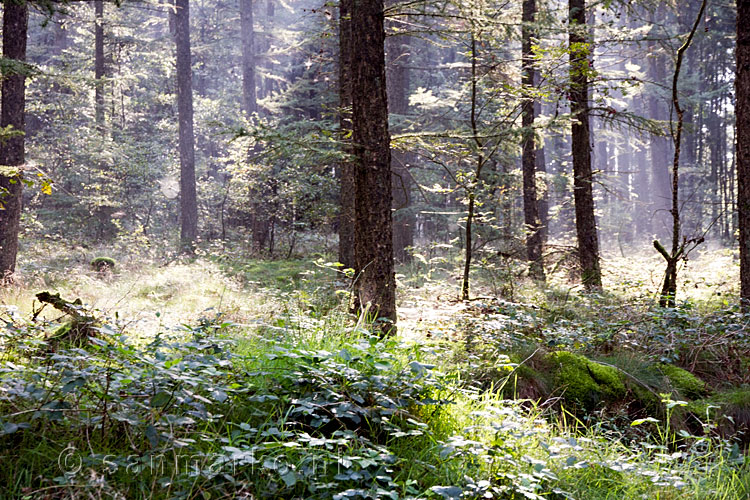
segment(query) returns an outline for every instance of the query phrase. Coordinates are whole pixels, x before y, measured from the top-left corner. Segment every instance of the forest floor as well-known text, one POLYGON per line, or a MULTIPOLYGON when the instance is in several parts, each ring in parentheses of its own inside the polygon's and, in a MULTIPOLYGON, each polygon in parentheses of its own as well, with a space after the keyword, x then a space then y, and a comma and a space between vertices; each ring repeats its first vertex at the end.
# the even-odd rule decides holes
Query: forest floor
POLYGON ((735 310, 739 266, 731 250, 698 251, 680 275, 679 307, 666 310, 653 306, 663 266, 658 255, 608 256, 603 263, 606 293, 585 296, 561 266, 542 288, 522 278, 522 266, 512 261, 477 266, 472 302, 457 302, 456 255, 417 255, 413 264, 399 269, 399 334, 382 340, 345 312, 347 279, 326 259, 268 261, 253 259, 234 251, 207 252, 190 259, 120 254, 114 271, 91 271, 89 260, 112 249, 67 249, 51 244, 26 254, 19 282, 0 291, 0 346, 0 462, 11 465, 0 471, 0 497, 83 498, 573 498, 695 498, 738 499, 750 497, 750 464, 745 459, 750 421, 750 319, 735 310), (45 290, 82 303, 75 318, 34 301, 35 294, 45 290))

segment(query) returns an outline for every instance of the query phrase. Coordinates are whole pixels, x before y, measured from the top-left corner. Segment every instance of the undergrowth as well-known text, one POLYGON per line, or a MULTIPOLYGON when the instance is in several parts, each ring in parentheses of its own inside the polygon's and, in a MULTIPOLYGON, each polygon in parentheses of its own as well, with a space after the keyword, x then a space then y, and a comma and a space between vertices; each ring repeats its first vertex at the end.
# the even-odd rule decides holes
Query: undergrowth
MULTIPOLYGON (((133 343, 115 319, 99 318, 98 332, 85 348, 59 346, 51 351, 44 340, 49 323, 6 313, 2 336, 0 403, 1 481, 9 497, 30 498, 42 494, 49 498, 556 498, 740 498, 747 493, 748 470, 735 446, 703 435, 686 437, 680 450, 656 439, 625 443, 620 436, 583 426, 569 414, 556 415, 528 401, 502 399, 498 387, 480 388, 457 373, 435 367, 451 348, 441 344, 415 344, 370 335, 366 327, 352 327, 338 311, 322 317, 300 313, 281 316, 276 322, 248 331, 216 316, 205 317, 195 325, 160 331, 149 343, 133 343)), ((498 369, 511 371, 515 365, 508 363, 498 369)))
POLYGON ((0 498, 92 498, 479 499, 738 499, 750 497, 750 468, 744 454, 747 441, 740 425, 747 410, 748 318, 722 300, 686 299, 673 309, 656 309, 647 295, 582 294, 559 283, 543 290, 516 283, 512 300, 489 295, 469 303, 454 302, 440 281, 447 265, 437 253, 398 278, 413 287, 401 295, 401 338, 373 337, 367 324, 346 315, 347 279, 326 260, 269 262, 230 258, 207 252, 196 259, 134 262, 118 254, 114 273, 93 273, 87 262, 49 261, 24 283, 2 293, 0 340, 0 498), (77 311, 92 318, 88 344, 74 344, 52 335, 66 320, 32 304, 30 289, 50 285, 64 297, 84 299, 77 311))

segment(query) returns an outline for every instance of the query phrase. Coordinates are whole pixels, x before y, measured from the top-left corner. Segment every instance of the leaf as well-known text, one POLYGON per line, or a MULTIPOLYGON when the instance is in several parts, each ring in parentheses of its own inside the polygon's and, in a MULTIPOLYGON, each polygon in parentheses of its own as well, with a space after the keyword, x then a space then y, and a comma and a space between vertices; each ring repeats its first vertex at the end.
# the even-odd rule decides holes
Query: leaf
POLYGON ((460 487, 452 486, 434 486, 429 489, 441 496, 445 499, 450 500, 459 500, 463 491, 460 487))
POLYGON ((152 425, 148 425, 145 430, 145 434, 152 448, 154 448, 159 444, 160 436, 156 428, 152 425))
POLYGON ((227 393, 221 390, 217 389, 216 389, 211 392, 211 395, 220 403, 222 403, 227 400, 228 396, 227 393))
POLYGON ((151 408, 158 408, 163 407, 167 405, 171 399, 171 394, 165 391, 160 391, 151 398, 150 403, 151 408))
POLYGON ((657 423, 660 421, 659 420, 653 417, 648 417, 646 418, 638 419, 633 421, 630 425, 631 425, 631 427, 640 425, 647 422, 652 423, 657 423))
POLYGON ((434 368, 434 365, 423 364, 416 361, 412 361, 409 365, 413 373, 421 375, 425 373, 425 372, 434 368))
POLYGON ((3 434, 11 434, 15 432, 20 428, 17 424, 8 422, 8 423, 4 424, 3 429, 3 434))
POLYGON ((293 487, 297 482, 297 476, 295 472, 290 470, 286 473, 281 475, 281 478, 284 482, 287 487, 293 487))

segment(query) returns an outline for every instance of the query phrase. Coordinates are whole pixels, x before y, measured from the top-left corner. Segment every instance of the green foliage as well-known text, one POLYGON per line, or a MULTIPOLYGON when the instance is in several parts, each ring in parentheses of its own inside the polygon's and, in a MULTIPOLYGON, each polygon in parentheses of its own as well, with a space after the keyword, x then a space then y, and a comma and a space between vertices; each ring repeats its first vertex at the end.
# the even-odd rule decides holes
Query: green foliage
MULTIPOLYGON (((455 341, 422 338, 416 343, 370 335, 367 324, 352 325, 335 298, 347 281, 326 262, 244 260, 242 250, 228 246, 223 253, 208 246, 209 257, 249 286, 243 296, 275 301, 270 312, 235 325, 226 315, 207 310, 193 323, 167 329, 160 319, 150 335, 74 303, 77 314, 97 318, 95 333, 86 344, 61 343, 54 351, 45 348, 45 333, 60 325, 6 309, 0 329, 0 459, 12 465, 0 473, 9 496, 42 489, 74 497, 86 494, 131 498, 182 498, 231 495, 261 498, 537 498, 605 498, 613 493, 624 499, 668 497, 738 499, 747 493, 748 471, 731 437, 735 431, 719 414, 742 416, 728 404, 710 411, 706 428, 682 425, 714 402, 680 409, 680 404, 653 394, 671 386, 658 365, 642 353, 603 350, 646 317, 653 332, 661 323, 642 310, 638 317, 613 296, 537 295, 540 305, 496 300, 476 301, 461 309, 460 316, 442 319, 455 341), (561 395, 564 414, 546 406, 561 395)), ((222 274, 208 259, 158 269, 146 267, 121 289, 132 299, 181 309, 194 284, 204 295, 219 286, 202 274, 222 274)), ((671 328, 682 329, 700 314, 693 310, 671 328)), ((688 374, 673 369, 679 378, 695 382, 688 374)), ((634 332, 629 347, 640 345, 634 332)))

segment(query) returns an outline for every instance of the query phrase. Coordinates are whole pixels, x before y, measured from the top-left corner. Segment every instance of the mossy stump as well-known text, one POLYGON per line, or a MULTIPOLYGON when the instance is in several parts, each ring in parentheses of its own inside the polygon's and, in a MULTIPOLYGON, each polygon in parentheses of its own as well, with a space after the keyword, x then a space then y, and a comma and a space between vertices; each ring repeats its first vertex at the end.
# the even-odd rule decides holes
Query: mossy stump
POLYGON ((46 291, 36 294, 37 299, 44 304, 50 304, 56 309, 66 314, 70 318, 53 331, 46 335, 45 340, 49 350, 54 351, 63 345, 77 347, 83 347, 87 344, 90 337, 96 335, 99 324, 97 320, 92 316, 83 308, 81 300, 69 301, 61 298, 59 293, 55 294, 46 291))

